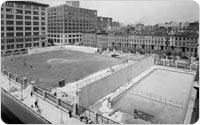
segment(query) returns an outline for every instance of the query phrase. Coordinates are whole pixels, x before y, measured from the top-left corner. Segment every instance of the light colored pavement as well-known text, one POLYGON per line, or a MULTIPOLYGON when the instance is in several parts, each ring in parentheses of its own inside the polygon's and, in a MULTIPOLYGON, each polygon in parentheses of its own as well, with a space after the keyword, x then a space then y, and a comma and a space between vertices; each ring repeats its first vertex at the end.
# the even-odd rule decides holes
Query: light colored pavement
MULTIPOLYGON (((26 89, 22 92, 23 99, 22 103, 23 103, 27 106, 31 108, 31 105, 35 106, 34 105, 35 100, 36 102, 36 98, 38 99, 38 105, 41 110, 41 113, 38 113, 34 107, 32 109, 39 114, 49 121, 54 124, 85 124, 79 121, 79 120, 74 118, 70 118, 68 113, 63 111, 52 104, 46 101, 39 97, 36 97, 34 94, 31 98, 30 91, 31 93, 31 85, 28 85, 26 89)), ((4 90, 8 91, 11 95, 15 96, 16 98, 20 100, 21 97, 20 86, 13 82, 12 80, 9 85, 9 80, 4 76, 1 75, 1 86, 4 90)))

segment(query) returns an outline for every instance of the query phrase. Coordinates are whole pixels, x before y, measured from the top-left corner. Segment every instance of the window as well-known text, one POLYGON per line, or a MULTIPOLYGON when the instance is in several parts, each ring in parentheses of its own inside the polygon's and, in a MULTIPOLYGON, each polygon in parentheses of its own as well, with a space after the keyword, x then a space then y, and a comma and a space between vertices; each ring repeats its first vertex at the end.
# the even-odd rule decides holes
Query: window
POLYGON ((31 5, 26 4, 25 7, 25 9, 31 9, 31 5))
POLYGON ((41 25, 45 25, 45 22, 41 22, 41 25))
POLYGON ((14 45, 7 45, 7 49, 14 49, 14 45))
POLYGON ((17 37, 16 42, 23 42, 23 38, 18 38, 17 37))
POLYGON ((4 37, 4 33, 1 33, 1 37, 4 37))
POLYGON ((35 36, 39 35, 39 32, 34 32, 33 35, 35 36))
POLYGON ((21 15, 16 15, 16 19, 23 19, 23 16, 21 15))
POLYGON ((33 11, 33 15, 39 15, 39 12, 37 11, 33 11))
POLYGON ((4 14, 1 14, 1 18, 4 18, 4 14))
POLYGON ((3 25, 2 27, 1 25, 1 31, 5 30, 4 29, 3 25))
POLYGON ((12 2, 6 2, 6 7, 14 7, 14 3, 12 2))
POLYGON ((45 30, 45 27, 41 27, 41 30, 45 30))
POLYGON ((38 38, 33 38, 33 41, 38 41, 40 39, 38 38))
POLYGON ((34 20, 39 20, 39 17, 34 16, 33 19, 34 20))
POLYGON ((34 43, 33 46, 39 46, 39 43, 34 43))
POLYGON ((9 37, 13 37, 14 35, 13 31, 12 33, 7 33, 8 38, 9 37))
POLYGON ((31 15, 31 11, 27 10, 25 10, 25 14, 31 15))
POLYGON ((23 8, 23 4, 16 4, 16 7, 19 8, 23 8))
POLYGON ((33 25, 39 25, 39 22, 33 22, 33 25))
POLYGON ((26 31, 25 36, 31 36, 31 32, 27 32, 26 31))
POLYGON ((6 42, 9 43, 14 43, 14 39, 7 39, 6 42))
POLYGON ((16 14, 23 14, 23 10, 17 9, 16 10, 16 14))
POLYGON ((31 25, 31 22, 27 21, 26 20, 25 25, 31 25))
POLYGON ((33 30, 39 30, 39 27, 33 27, 33 30))
POLYGON ((44 17, 45 13, 46 12, 41 12, 41 16, 42 14, 44 17))
POLYGON ((28 42, 33 40, 30 38, 25 38, 25 42, 28 42))
POLYGON ((27 20, 31 20, 31 16, 25 16, 26 21, 27 20))
POLYGON ((23 25, 23 21, 16 21, 16 25, 23 25))
POLYGON ((31 30, 31 27, 25 27, 26 32, 27 30, 31 30))
POLYGON ((15 34, 17 35, 15 36, 23 36, 23 32, 19 32, 15 34))
POLYGON ((15 17, 12 15, 6 15, 6 18, 9 19, 13 19, 15 17))
POLYGON ((45 17, 41 17, 41 20, 45 20, 45 17))
POLYGON ((23 44, 17 44, 17 46, 15 47, 19 48, 23 48, 23 44))
POLYGON ((4 50, 5 49, 4 45, 1 45, 1 50, 4 50))
POLYGON ((6 27, 6 30, 9 31, 13 31, 14 29, 14 27, 6 27))
POLYGON ((9 8, 6 8, 6 13, 13 13, 13 9, 9 8))
POLYGON ((23 30, 23 27, 16 27, 16 29, 17 31, 22 30, 23 30))

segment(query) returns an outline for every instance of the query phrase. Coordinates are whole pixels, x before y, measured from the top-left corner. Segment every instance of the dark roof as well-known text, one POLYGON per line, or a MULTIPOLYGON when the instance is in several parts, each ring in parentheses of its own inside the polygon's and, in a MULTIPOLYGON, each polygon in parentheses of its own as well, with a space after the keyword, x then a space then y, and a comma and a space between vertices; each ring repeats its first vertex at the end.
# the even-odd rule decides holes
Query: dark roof
POLYGON ((5 1, 8 2, 12 2, 22 4, 37 5, 36 6, 48 7, 50 5, 41 3, 30 1, 5 1))

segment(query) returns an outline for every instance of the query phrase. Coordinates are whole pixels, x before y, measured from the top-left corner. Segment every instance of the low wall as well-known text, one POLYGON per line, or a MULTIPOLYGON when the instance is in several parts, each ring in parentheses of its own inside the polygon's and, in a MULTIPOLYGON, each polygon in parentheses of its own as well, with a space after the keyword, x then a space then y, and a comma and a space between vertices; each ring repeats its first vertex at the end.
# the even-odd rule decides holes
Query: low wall
POLYGON ((86 86, 82 87, 79 93, 79 105, 83 106, 84 107, 88 107, 90 106, 100 99, 104 97, 110 93, 114 91, 118 88, 125 83, 129 81, 144 71, 150 67, 154 65, 154 61, 152 56, 150 56, 140 61, 126 67, 125 68, 115 72, 110 75, 105 77, 90 84, 86 86))
POLYGON ((63 47, 67 50, 77 51, 81 52, 90 53, 95 53, 97 50, 97 48, 91 47, 80 46, 68 45, 64 45, 63 47))

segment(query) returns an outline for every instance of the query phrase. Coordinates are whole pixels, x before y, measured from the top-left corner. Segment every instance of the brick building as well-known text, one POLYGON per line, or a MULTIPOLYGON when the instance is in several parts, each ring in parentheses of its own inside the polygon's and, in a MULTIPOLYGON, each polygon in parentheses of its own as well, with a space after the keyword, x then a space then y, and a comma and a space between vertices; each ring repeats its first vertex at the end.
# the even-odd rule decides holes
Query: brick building
POLYGON ((79 43, 81 40, 81 33, 84 32, 95 32, 96 30, 96 24, 97 14, 97 10, 93 10, 76 7, 74 7, 66 5, 59 5, 61 6, 57 6, 48 8, 48 39, 49 43, 60 44, 70 44, 79 43))
POLYGON ((3 3, 1 7, 1 55, 8 55, 16 53, 27 52, 28 48, 41 47, 43 47, 47 45, 47 37, 46 39, 47 33, 47 27, 46 10, 48 6, 47 4, 43 4, 34 2, 24 1, 8 1, 4 3, 3 3))

